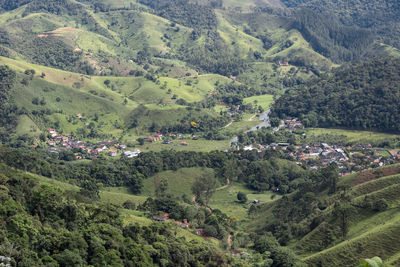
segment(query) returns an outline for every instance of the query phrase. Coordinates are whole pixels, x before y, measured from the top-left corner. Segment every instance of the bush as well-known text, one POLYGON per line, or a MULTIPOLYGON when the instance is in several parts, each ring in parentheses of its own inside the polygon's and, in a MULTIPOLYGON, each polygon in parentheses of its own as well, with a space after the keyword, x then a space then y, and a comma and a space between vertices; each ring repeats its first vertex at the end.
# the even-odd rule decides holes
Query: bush
POLYGON ((386 200, 386 199, 383 198, 378 200, 374 203, 374 210, 379 211, 385 211, 388 207, 389 206, 386 200))
POLYGON ((134 210, 136 207, 135 203, 134 203, 130 200, 128 200, 124 202, 122 206, 123 206, 123 208, 127 209, 134 210))
POLYGON ((246 194, 242 192, 238 192, 237 196, 237 200, 238 199, 240 203, 244 203, 247 202, 248 199, 246 194))

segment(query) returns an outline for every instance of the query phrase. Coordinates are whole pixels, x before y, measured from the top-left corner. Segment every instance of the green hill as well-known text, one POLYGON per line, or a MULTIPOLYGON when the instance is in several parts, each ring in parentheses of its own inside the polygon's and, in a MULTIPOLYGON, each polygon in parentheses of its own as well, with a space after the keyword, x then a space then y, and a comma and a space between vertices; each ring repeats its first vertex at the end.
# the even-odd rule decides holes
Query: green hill
POLYGON ((397 122, 399 113, 398 106, 398 99, 399 85, 398 87, 399 74, 398 67, 400 63, 399 59, 381 59, 353 66, 348 66, 337 70, 330 74, 314 80, 305 86, 303 86, 296 91, 288 92, 277 101, 273 108, 274 115, 282 118, 286 116, 291 116, 300 117, 305 125, 311 127, 338 127, 360 129, 367 129, 390 132, 399 132, 399 127, 397 122))
MULTIPOLYGON (((21 116, 18 133, 29 133, 30 131, 20 129, 31 127, 30 123, 35 130, 32 135, 37 135, 49 128, 55 128, 67 134, 74 133, 80 135, 87 131, 90 123, 101 135, 105 134, 116 137, 121 137, 124 131, 136 126, 132 126, 132 120, 134 119, 139 128, 139 133, 146 134, 153 123, 157 122, 161 126, 176 125, 184 116, 188 116, 192 113, 184 108, 195 101, 202 101, 214 91, 217 83, 222 85, 230 80, 218 75, 201 75, 193 77, 178 78, 160 77, 153 80, 143 77, 119 77, 91 76, 74 73, 2 57, 0 63, 9 66, 18 73, 18 79, 10 95, 12 102, 20 109, 25 111, 21 116), (140 105, 144 105, 149 114, 144 117, 144 110, 140 108, 140 116, 137 110, 140 105), (26 70, 34 70, 34 74, 24 74, 26 70), (76 114, 82 114, 84 119, 77 119, 76 114), (175 117, 170 115, 176 113, 175 117)), ((219 117, 217 113, 212 110, 203 109, 197 116, 207 115, 213 117, 219 117)))
POLYGON ((356 266, 361 259, 376 256, 381 257, 388 266, 396 266, 399 248, 397 238, 400 230, 399 219, 400 214, 398 193, 400 182, 399 176, 400 170, 398 165, 369 170, 343 177, 338 182, 339 191, 335 194, 328 194, 324 189, 320 192, 312 191, 300 193, 293 193, 284 198, 262 205, 258 210, 254 220, 247 223, 249 229, 255 229, 260 233, 273 229, 275 234, 282 235, 280 240, 286 243, 302 256, 305 262, 310 266, 356 266), (283 225, 283 229, 272 227, 277 227, 276 223, 263 221, 265 217, 273 218, 283 225), (290 211, 292 212, 292 217, 286 218, 282 217, 290 211), (308 205, 311 209, 306 212, 306 208, 303 204, 308 205), (298 204, 290 208, 294 202, 298 204), (285 209, 282 205, 286 205, 285 209))

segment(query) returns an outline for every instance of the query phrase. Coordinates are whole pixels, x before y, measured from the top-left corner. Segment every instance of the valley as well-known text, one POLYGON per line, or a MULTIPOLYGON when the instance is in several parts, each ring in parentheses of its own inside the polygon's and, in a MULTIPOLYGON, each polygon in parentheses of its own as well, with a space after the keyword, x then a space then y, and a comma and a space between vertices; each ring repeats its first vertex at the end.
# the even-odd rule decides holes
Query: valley
POLYGON ((343 2, 304 0, 94 0, 0 0, 0 265, 13 266, 259 266, 281 267, 326 266, 400 266, 398 237, 399 232, 400 135, 399 126, 400 34, 397 28, 400 6, 393 0, 343 2))

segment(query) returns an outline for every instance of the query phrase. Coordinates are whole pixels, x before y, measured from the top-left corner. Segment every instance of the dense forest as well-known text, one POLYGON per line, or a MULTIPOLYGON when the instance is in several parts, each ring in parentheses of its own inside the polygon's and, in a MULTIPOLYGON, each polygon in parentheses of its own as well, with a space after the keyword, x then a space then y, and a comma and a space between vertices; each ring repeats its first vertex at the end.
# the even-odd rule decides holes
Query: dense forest
POLYGON ((9 131, 15 126, 17 119, 16 115, 17 109, 15 105, 10 101, 10 97, 11 91, 16 81, 16 72, 12 70, 6 66, 0 66, 0 140, 2 140, 9 135, 9 131))
POLYGON ((286 6, 295 8, 304 7, 312 9, 319 13, 327 14, 332 14, 338 18, 345 26, 352 26, 356 25, 362 28, 370 29, 373 32, 380 36, 383 41, 389 45, 393 45, 399 48, 400 44, 399 18, 400 14, 400 3, 396 0, 380 0, 372 2, 368 0, 347 1, 345 0, 331 0, 327 1, 323 0, 281 0, 286 6))
POLYGON ((39 266, 155 266, 227 266, 233 264, 233 259, 229 256, 223 254, 213 247, 194 241, 189 242, 177 237, 172 227, 164 224, 153 224, 149 226, 140 226, 136 224, 124 225, 118 207, 110 204, 93 205, 81 201, 86 198, 77 193, 67 191, 55 186, 39 183, 33 176, 18 172, 4 165, 0 165, 0 255, 10 256, 13 266, 24 266, 28 267, 39 266))
POLYGON ((201 5, 185 0, 167 0, 169 1, 159 0, 154 1, 152 0, 140 0, 140 2, 152 8, 159 16, 164 17, 175 22, 183 25, 189 27, 196 29, 215 29, 217 25, 217 19, 212 7, 208 5, 201 5))
POLYGON ((327 13, 322 13, 309 9, 304 8, 295 11, 293 15, 293 23, 290 24, 290 28, 293 28, 299 30, 307 41, 311 44, 314 50, 331 59, 336 62, 350 61, 362 59, 367 55, 374 39, 373 33, 365 29, 360 29, 355 26, 345 26, 335 17, 327 13))
POLYGON ((335 70, 333 73, 324 75, 317 79, 311 81, 306 85, 287 92, 282 97, 277 100, 272 109, 272 116, 277 116, 281 118, 288 117, 299 117, 306 127, 340 127, 358 129, 366 129, 393 132, 400 132, 399 119, 400 83, 399 60, 385 59, 381 59, 359 65, 348 66, 335 70))

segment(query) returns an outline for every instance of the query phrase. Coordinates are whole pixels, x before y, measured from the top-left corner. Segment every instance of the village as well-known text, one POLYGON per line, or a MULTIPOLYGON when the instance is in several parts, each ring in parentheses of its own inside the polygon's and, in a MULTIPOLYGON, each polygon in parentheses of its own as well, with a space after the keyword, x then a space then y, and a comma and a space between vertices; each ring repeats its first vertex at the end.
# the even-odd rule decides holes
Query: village
MULTIPOLYGON (((260 152, 267 149, 280 150, 294 160, 300 165, 312 170, 317 170, 322 167, 325 167, 331 163, 337 163, 341 175, 347 175, 359 171, 400 162, 400 150, 392 150, 374 147, 370 144, 358 144, 351 146, 345 146, 341 144, 316 143, 312 144, 292 145, 289 143, 271 143, 269 144, 254 144, 242 147, 245 151, 252 150, 256 150, 260 152)), ((94 159, 105 156, 114 157, 119 156, 129 158, 137 157, 141 152, 139 148, 128 149, 127 145, 121 144, 115 141, 101 141, 93 143, 84 141, 59 134, 55 129, 51 128, 48 131, 49 140, 47 144, 50 148, 47 150, 52 153, 59 153, 63 151, 73 151, 76 160, 85 159, 94 159)), ((163 144, 168 145, 172 143, 171 139, 183 139, 182 134, 176 133, 171 133, 166 136, 156 132, 154 135, 138 139, 139 144, 159 142, 163 144)), ((282 121, 280 125, 272 130, 276 132, 288 132, 294 135, 304 128, 303 124, 296 118, 291 118, 282 121)), ((182 146, 188 146, 188 143, 181 140, 176 144, 182 146)), ((192 137, 195 141, 197 137, 192 137)))
MULTIPOLYGON (((141 149, 135 148, 129 150, 128 146, 115 141, 101 141, 93 143, 82 141, 78 139, 59 134, 54 128, 47 129, 49 140, 47 144, 49 147, 48 151, 51 153, 59 153, 63 151, 73 151, 76 160, 87 159, 94 159, 105 156, 114 157, 122 156, 120 157, 132 158, 136 157, 141 153, 141 149)), ((171 139, 181 139, 183 138, 182 134, 177 134, 171 133, 166 137, 159 133, 155 133, 154 135, 137 139, 142 146, 145 142, 149 143, 160 142, 163 144, 167 145, 172 143, 171 139)), ((187 142, 181 140, 176 144, 182 146, 188 146, 187 142)), ((192 140, 196 140, 196 136, 192 136, 192 140)))
MULTIPOLYGON (((346 146, 338 144, 333 144, 321 143, 298 145, 294 146, 287 143, 273 143, 269 144, 261 144, 245 146, 243 150, 255 150, 260 151, 268 149, 281 150, 293 159, 300 165, 312 170, 317 170, 330 164, 335 162, 338 166, 340 175, 344 176, 359 171, 400 162, 400 150, 393 150, 373 147, 371 144, 358 144, 351 146, 346 146)), ((289 131, 292 135, 296 131, 304 128, 303 124, 296 118, 292 119, 283 120, 280 126, 274 129, 276 131, 289 131)))
POLYGON ((94 143, 89 143, 76 139, 72 139, 67 136, 63 136, 57 133, 55 129, 51 128, 48 131, 49 137, 52 139, 46 143, 50 148, 47 150, 51 153, 58 153, 64 151, 70 151, 74 152, 75 159, 95 159, 102 155, 107 155, 111 157, 116 157, 120 154, 128 158, 137 157, 141 152, 138 148, 133 151, 126 150, 127 146, 114 141, 102 141, 94 143))

